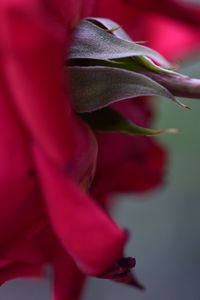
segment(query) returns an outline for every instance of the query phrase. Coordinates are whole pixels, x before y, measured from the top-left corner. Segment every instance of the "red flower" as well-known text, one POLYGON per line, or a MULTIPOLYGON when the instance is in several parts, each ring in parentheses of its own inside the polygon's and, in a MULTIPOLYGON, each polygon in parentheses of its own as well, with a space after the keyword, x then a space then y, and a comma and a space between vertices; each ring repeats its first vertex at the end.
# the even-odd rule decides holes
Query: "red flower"
MULTIPOLYGON (((93 8, 92 1, 86 1, 87 5, 77 0, 64 1, 60 0, 43 1, 29 0, 0 0, 0 58, 1 62, 0 73, 1 84, 0 121, 1 137, 0 160, 0 205, 1 209, 0 234, 1 243, 0 254, 0 283, 19 276, 42 276, 44 263, 51 262, 54 267, 55 288, 54 295, 56 300, 67 299, 77 299, 84 280, 84 274, 104 277, 132 284, 141 288, 128 271, 136 264, 133 258, 121 259, 126 239, 126 233, 113 222, 107 214, 84 190, 89 188, 94 175, 97 155, 97 143, 93 132, 71 110, 68 87, 64 86, 63 63, 66 49, 69 45, 74 26, 79 19, 90 14, 89 9, 93 8)), ((118 181, 114 178, 111 186, 105 187, 103 171, 99 165, 94 185, 94 193, 99 195, 104 188, 105 194, 118 191, 136 191, 149 189, 160 182, 163 173, 164 155, 163 150, 148 138, 135 138, 131 140, 121 138, 127 147, 133 147, 135 157, 130 158, 130 152, 119 151, 120 166, 116 171, 131 177, 130 182, 118 181), (132 187, 134 174, 138 179, 132 187)), ((148 109, 145 104, 132 104, 135 110, 133 118, 144 124, 147 120, 148 109)), ((104 159, 104 144, 99 136, 100 158, 104 159)), ((109 170, 112 166, 109 161, 103 165, 109 170)), ((116 143, 116 139, 111 136, 112 148, 116 143)), ((123 110, 120 105, 114 105, 115 109, 123 110)))
POLYGON ((63 65, 66 43, 66 27, 68 31, 68 38, 78 13, 72 2, 67 5, 68 12, 65 17, 64 2, 50 2, 47 8, 47 2, 6 0, 0 2, 1 78, 1 148, 0 152, 1 176, 0 184, 2 213, 1 220, 1 255, 0 261, 1 267, 0 282, 18 276, 25 276, 39 275, 45 262, 52 261, 55 266, 55 299, 74 299, 73 291, 74 287, 82 284, 82 276, 79 270, 86 274, 99 276, 109 270, 116 260, 122 256, 126 235, 107 215, 78 185, 87 188, 92 178, 95 166, 97 149, 95 138, 87 125, 77 118, 71 110, 68 93, 64 88, 63 65), (62 281, 66 278, 68 286, 62 281))

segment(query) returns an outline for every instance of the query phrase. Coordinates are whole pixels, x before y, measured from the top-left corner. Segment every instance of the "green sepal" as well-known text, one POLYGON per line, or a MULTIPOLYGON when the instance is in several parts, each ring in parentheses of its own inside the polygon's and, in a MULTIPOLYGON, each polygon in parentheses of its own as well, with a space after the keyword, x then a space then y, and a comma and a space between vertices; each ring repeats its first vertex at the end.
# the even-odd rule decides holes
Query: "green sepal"
POLYGON ((161 65, 166 67, 171 67, 170 63, 160 54, 152 49, 138 44, 133 41, 125 39, 120 38, 116 33, 121 29, 116 30, 111 33, 88 20, 82 20, 77 26, 75 30, 73 39, 69 55, 70 60, 71 59, 114 59, 126 57, 139 56, 146 56, 154 60, 161 65))
MULTIPOLYGON (((86 20, 90 21, 99 26, 104 28, 118 38, 124 40, 137 44, 141 44, 141 42, 133 42, 132 40, 124 30, 115 22, 108 19, 102 18, 87 18, 86 20)), ((156 65, 152 60, 148 58, 148 54, 147 56, 135 56, 135 60, 142 66, 156 72, 178 75, 182 76, 174 71, 174 69, 175 69, 173 65, 172 64, 171 66, 169 62, 165 63, 165 68, 161 66, 156 65)), ((145 47, 149 49, 151 48, 145 47)))
POLYGON ((177 129, 173 128, 162 130, 157 130, 146 128, 141 127, 128 120, 121 114, 110 108, 103 108, 103 109, 88 113, 83 113, 78 115, 83 119, 84 119, 93 130, 105 132, 116 132, 131 136, 134 135, 145 135, 147 136, 158 135, 162 133, 177 133, 180 131, 177 129))
POLYGON ((124 69, 104 66, 80 66, 68 67, 67 69, 70 73, 72 98, 72 106, 76 112, 88 112, 97 110, 107 106, 115 102, 131 98, 142 96, 159 96, 167 98, 182 106, 183 106, 166 88, 150 78, 142 74, 124 69))

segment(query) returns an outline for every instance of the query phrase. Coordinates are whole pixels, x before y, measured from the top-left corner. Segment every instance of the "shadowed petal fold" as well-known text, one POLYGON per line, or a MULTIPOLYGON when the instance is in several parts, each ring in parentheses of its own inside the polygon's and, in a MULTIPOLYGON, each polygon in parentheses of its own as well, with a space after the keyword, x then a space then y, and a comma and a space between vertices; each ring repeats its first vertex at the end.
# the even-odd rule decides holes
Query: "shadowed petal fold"
POLYGON ((91 275, 98 275, 106 271, 114 262, 118 258, 122 257, 123 249, 125 242, 125 234, 93 200, 87 195, 70 179, 65 171, 61 170, 55 165, 48 161, 39 148, 35 147, 34 150, 35 161, 38 169, 41 184, 52 225, 62 244, 67 251, 73 258, 76 262, 79 268, 85 273, 91 275))

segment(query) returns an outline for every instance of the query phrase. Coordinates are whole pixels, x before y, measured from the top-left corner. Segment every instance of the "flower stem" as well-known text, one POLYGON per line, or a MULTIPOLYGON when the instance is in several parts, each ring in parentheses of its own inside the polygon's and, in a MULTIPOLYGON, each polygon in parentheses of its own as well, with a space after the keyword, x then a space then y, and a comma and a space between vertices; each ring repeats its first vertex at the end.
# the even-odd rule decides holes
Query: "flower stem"
POLYGON ((200 99, 200 79, 194 79, 187 76, 181 75, 173 75, 157 73, 150 71, 146 71, 146 70, 142 73, 144 74, 151 78, 165 87, 175 96, 187 98, 193 98, 200 99))

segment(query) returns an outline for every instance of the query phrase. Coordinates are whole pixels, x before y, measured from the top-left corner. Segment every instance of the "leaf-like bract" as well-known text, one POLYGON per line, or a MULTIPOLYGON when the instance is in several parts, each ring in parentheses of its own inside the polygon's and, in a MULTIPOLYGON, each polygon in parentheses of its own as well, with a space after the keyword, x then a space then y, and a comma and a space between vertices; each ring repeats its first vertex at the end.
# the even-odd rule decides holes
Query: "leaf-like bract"
POLYGON ((170 65, 164 57, 155 51, 147 47, 138 44, 132 41, 129 41, 118 37, 99 27, 92 22, 86 20, 82 20, 77 26, 74 35, 69 57, 71 59, 87 59, 91 58, 96 59, 113 59, 126 57, 139 56, 146 56, 154 60, 161 65, 166 67, 170 67, 170 65))
POLYGON ((99 131, 110 132, 117 132, 128 135, 156 135, 169 132, 170 133, 176 133, 180 131, 178 130, 173 128, 162 130, 157 130, 146 128, 141 127, 128 120, 122 115, 114 110, 109 108, 103 108, 103 109, 93 112, 80 114, 80 117, 84 119, 90 126, 93 130, 99 131))
POLYGON ((74 67, 69 67, 71 83, 72 101, 73 108, 78 112, 88 112, 97 110, 120 100, 142 96, 161 96, 170 99, 180 105, 182 105, 179 101, 175 99, 171 93, 164 87, 150 78, 142 74, 127 70, 110 67, 99 66, 85 67, 80 67, 76 66, 74 67))

